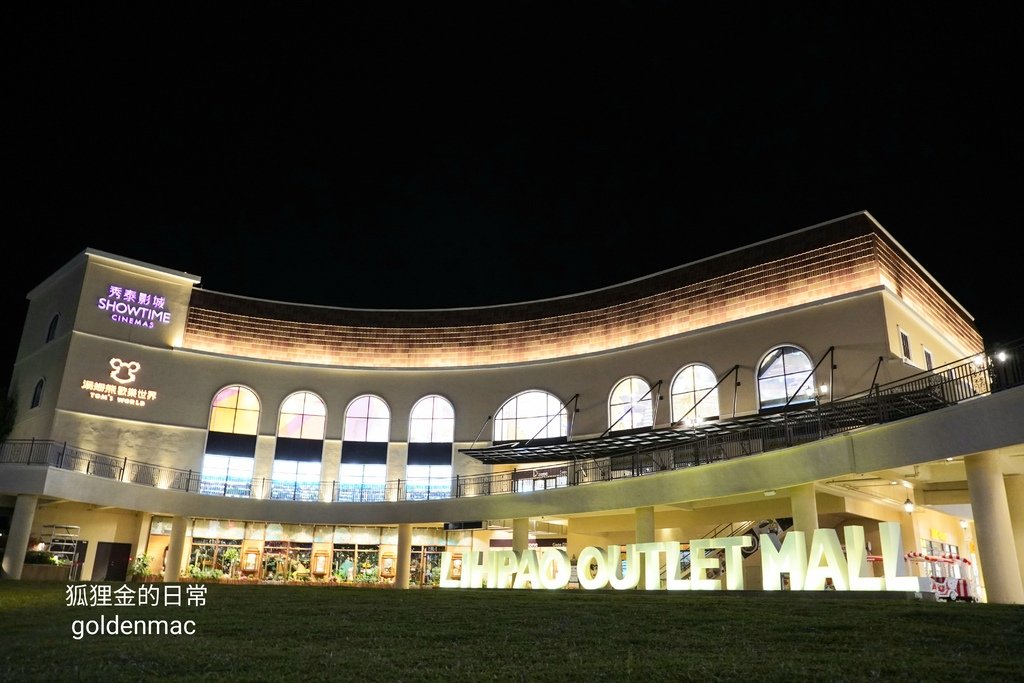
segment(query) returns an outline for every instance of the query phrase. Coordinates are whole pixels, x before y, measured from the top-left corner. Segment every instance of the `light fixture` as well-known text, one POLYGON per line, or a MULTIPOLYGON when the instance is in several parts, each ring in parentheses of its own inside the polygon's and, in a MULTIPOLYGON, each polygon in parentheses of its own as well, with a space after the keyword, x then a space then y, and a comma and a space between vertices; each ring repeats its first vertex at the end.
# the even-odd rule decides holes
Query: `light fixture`
POLYGON ((903 504, 904 510, 908 513, 913 513, 915 508, 914 504, 908 497, 903 504))
POLYGON ((968 529, 969 523, 966 519, 961 519, 959 523, 961 528, 965 531, 968 529))
POLYGON ((776 490, 765 490, 762 494, 767 497, 775 496, 776 494, 776 490))

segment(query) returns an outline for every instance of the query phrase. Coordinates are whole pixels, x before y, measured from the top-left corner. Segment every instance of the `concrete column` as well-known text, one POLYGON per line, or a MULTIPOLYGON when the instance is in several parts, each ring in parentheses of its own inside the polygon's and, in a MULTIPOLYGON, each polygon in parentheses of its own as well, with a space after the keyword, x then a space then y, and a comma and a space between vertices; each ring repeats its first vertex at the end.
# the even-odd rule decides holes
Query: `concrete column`
POLYGON ((513 521, 513 549, 518 555, 529 548, 529 518, 515 518, 513 521))
POLYGON ((648 543, 655 541, 655 533, 654 510, 653 506, 648 506, 635 509, 635 543, 648 543))
MULTIPOLYGON (((147 549, 152 519, 152 514, 147 512, 141 512, 140 519, 136 542, 135 541, 132 559, 142 554, 145 554, 147 549)), ((159 570, 159 566, 155 569, 159 570)))
POLYGON ((1011 475, 1004 478, 1015 548, 1021 576, 1024 580, 1024 475, 1011 475))
POLYGON ((794 522, 791 530, 804 532, 807 548, 809 552, 814 533, 818 528, 818 515, 814 483, 792 487, 789 492, 792 513, 794 522))
POLYGON ((964 461, 978 544, 978 550, 985 580, 985 590, 989 602, 1003 604, 1024 604, 1024 587, 1015 547, 1006 487, 1004 483, 1002 456, 992 452, 985 452, 965 457, 964 461))
MULTIPOLYGON (((900 514, 899 520, 901 528, 901 536, 904 553, 924 550, 920 546, 920 540, 924 535, 919 534, 917 528, 918 519, 913 512, 908 513, 904 509, 900 514)), ((912 489, 907 489, 905 494, 906 498, 916 505, 915 495, 912 489)))
POLYGON ((163 581, 168 582, 179 582, 183 559, 186 533, 189 521, 187 517, 175 516, 172 521, 171 535, 166 557, 166 566, 163 581))
POLYGON ((400 524, 398 527, 396 587, 405 590, 409 589, 410 579, 410 565, 412 541, 412 524, 400 524))
POLYGON ((2 578, 17 580, 21 578, 23 568, 38 500, 38 496, 32 495, 18 495, 16 501, 2 565, 2 578))

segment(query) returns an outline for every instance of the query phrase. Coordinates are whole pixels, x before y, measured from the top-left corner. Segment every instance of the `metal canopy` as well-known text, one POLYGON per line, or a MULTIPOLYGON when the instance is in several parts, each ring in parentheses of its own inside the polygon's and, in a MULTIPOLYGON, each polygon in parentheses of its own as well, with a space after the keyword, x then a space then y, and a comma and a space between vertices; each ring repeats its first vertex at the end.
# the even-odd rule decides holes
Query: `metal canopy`
MULTIPOLYGON (((517 442, 460 451, 484 464, 526 464, 557 461, 569 461, 640 454, 683 447, 704 442, 711 443, 729 438, 768 441, 790 445, 798 441, 808 441, 870 424, 877 424, 934 410, 977 394, 958 372, 949 370, 950 379, 938 384, 930 373, 894 383, 891 387, 866 396, 772 413, 740 417, 688 427, 672 427, 551 444, 521 445, 517 442), (955 395, 954 390, 964 391, 968 389, 964 395, 955 395)), ((964 364, 969 377, 983 376, 985 371, 976 368, 969 362, 964 364)))
POLYGON ((481 448, 459 449, 463 453, 474 458, 483 464, 521 464, 584 459, 602 458, 668 449, 727 433, 747 431, 761 427, 778 426, 786 422, 797 424, 818 419, 814 410, 752 416, 688 427, 664 428, 626 434, 613 434, 597 438, 543 445, 525 446, 517 442, 481 448))

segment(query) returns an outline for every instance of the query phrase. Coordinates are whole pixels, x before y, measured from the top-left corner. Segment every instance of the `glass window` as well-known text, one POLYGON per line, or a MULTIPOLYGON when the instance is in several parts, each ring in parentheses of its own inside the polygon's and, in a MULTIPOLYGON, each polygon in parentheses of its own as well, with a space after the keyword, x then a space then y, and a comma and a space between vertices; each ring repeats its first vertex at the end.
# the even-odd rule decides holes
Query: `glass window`
POLYGON ((810 402, 814 401, 814 379, 812 375, 813 364, 803 351, 793 346, 781 346, 768 353, 761 363, 758 372, 758 388, 761 410, 785 406, 788 402, 792 404, 810 402))
POLYGON ((934 362, 932 353, 928 349, 924 348, 923 353, 925 362, 925 366, 927 370, 934 370, 934 362))
POLYGON ((57 328, 59 320, 59 314, 54 315, 49 324, 46 336, 45 342, 48 343, 54 339, 56 335, 57 328))
POLYGON ((694 424, 709 420, 717 419, 719 415, 717 380, 713 371, 705 365, 691 364, 682 368, 673 380, 671 387, 671 399, 672 421, 694 424))
POLYGON ((236 434, 257 435, 260 410, 259 400, 252 390, 239 385, 233 385, 220 390, 214 398, 212 403, 209 426, 210 431, 222 432, 236 434))
POLYGON ((653 426, 653 404, 650 385, 643 379, 639 377, 630 377, 619 381, 612 390, 609 401, 609 427, 612 432, 653 426))
POLYGON ((288 397, 282 405, 279 419, 278 436, 290 438, 315 439, 323 439, 325 434, 326 414, 326 408, 322 399, 311 392, 298 392, 288 397))
POLYGON ((31 401, 30 408, 34 408, 40 405, 43 392, 44 384, 44 380, 40 379, 35 386, 32 397, 31 401))
POLYGON ((912 360, 911 351, 911 345, 909 335, 900 329, 901 349, 903 357, 907 360, 912 360))
POLYGON ((495 414, 494 441, 526 441, 536 438, 550 438, 565 437, 567 433, 567 412, 563 403, 552 394, 537 390, 531 390, 516 395, 504 404, 495 414))
POLYGON ((203 460, 203 466, 200 485, 200 492, 204 494, 234 497, 250 497, 253 473, 253 458, 205 454, 203 460))
POLYGON ((454 410, 451 403, 446 399, 437 395, 431 395, 422 398, 413 406, 410 417, 409 441, 425 443, 452 443, 454 439, 454 410))
POLYGON ((344 439, 348 441, 379 442, 387 442, 389 438, 390 412, 386 403, 380 397, 369 395, 364 395, 353 400, 349 405, 346 412, 344 434, 344 439))
POLYGON ((452 467, 448 465, 407 465, 406 500, 417 500, 443 498, 448 498, 451 494, 452 467))
POLYGON ((385 464, 353 464, 344 462, 340 465, 338 489, 336 496, 336 501, 349 502, 379 502, 385 500, 386 478, 387 468, 385 464))
POLYGON ((315 501, 320 499, 320 461, 304 461, 285 459, 275 459, 273 465, 271 497, 276 499, 315 501))

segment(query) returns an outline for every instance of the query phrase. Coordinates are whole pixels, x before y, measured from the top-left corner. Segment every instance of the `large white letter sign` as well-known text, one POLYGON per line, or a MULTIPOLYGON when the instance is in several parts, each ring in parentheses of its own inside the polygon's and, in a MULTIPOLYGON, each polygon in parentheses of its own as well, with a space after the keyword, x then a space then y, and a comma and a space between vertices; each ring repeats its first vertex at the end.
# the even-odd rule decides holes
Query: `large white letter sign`
POLYGON ((879 591, 884 589, 884 578, 871 576, 871 572, 867 558, 867 552, 863 527, 857 526, 848 526, 843 528, 846 545, 847 562, 849 569, 849 583, 850 589, 855 591, 862 590, 879 591))
POLYGON ((608 583, 609 571, 604 552, 600 549, 589 545, 580 552, 577 562, 577 575, 581 588, 590 590, 604 588, 608 583))
POLYGON ((534 588, 559 589, 568 585, 571 573, 571 565, 568 555, 562 548, 545 548, 541 556, 540 563, 539 586, 534 584, 534 588))
POLYGON ((781 590, 781 573, 788 573, 790 577, 790 586, 792 590, 802 590, 805 582, 807 563, 807 552, 804 531, 790 531, 785 536, 780 548, 777 549, 769 535, 762 533, 760 546, 762 558, 762 585, 764 590, 781 590))
POLYGON ((640 575, 640 556, 636 545, 627 545, 625 565, 622 578, 619 574, 618 568, 612 565, 612 559, 618 551, 618 546, 608 546, 606 560, 609 570, 608 581, 613 589, 620 590, 632 589, 638 586, 640 575))
POLYGON ((834 529, 816 529, 812 538, 812 544, 809 556, 807 573, 804 585, 804 590, 824 590, 826 583, 826 578, 831 578, 836 589, 845 591, 849 590, 848 581, 849 571, 838 535, 834 529), (825 565, 821 564, 821 559, 825 559, 825 565))
POLYGON ((885 579, 885 589, 889 591, 911 591, 916 592, 921 590, 921 582, 918 577, 902 575, 906 572, 900 524, 893 522, 879 522, 879 530, 883 562, 883 571, 885 579))
POLYGON ((721 539, 695 539, 690 542, 691 576, 690 582, 691 590, 721 590, 721 583, 720 579, 707 579, 706 570, 713 570, 717 571, 721 569, 720 561, 717 554, 708 554, 712 547, 713 540, 721 539))

